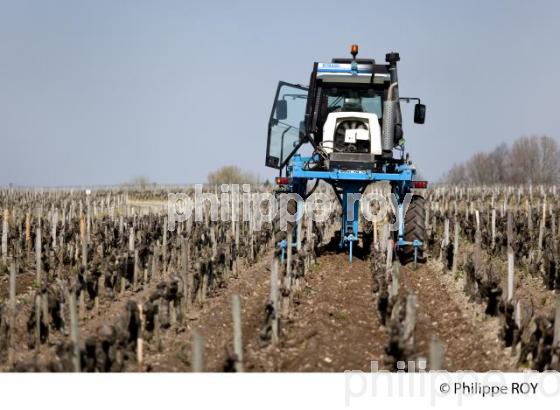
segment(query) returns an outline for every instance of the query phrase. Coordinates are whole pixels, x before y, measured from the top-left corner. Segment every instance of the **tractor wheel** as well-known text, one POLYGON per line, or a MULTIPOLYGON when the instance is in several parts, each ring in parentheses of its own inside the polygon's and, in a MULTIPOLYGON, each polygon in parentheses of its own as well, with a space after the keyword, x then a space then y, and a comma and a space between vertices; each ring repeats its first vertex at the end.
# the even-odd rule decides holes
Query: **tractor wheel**
MULTIPOLYGON (((405 241, 410 242, 417 240, 422 241, 424 247, 426 242, 425 241, 425 199, 419 195, 413 195, 412 199, 406 211, 405 218, 405 233, 404 237, 405 241)), ((414 247, 411 245, 407 245, 402 248, 401 255, 401 263, 404 264, 414 261, 414 247)), ((425 262, 422 248, 418 248, 417 255, 417 262, 421 263, 425 262)))

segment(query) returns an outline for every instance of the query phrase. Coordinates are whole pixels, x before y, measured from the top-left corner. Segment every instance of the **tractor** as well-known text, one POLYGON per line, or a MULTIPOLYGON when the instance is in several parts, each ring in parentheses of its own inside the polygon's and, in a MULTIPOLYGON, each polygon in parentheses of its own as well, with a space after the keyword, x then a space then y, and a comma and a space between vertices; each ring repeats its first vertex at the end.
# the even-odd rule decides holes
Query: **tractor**
MULTIPOLYGON (((394 215, 397 227, 392 234, 397 253, 403 263, 423 261, 422 250, 425 233, 424 198, 417 193, 427 187, 427 182, 415 179, 416 170, 406 152, 402 125, 401 102, 417 101, 414 108, 414 123, 424 124, 426 108, 419 98, 399 97, 397 64, 400 60, 399 52, 386 53, 385 64, 378 64, 372 59, 357 58, 358 45, 351 45, 351 58, 335 58, 330 62, 315 62, 308 86, 279 82, 268 126, 266 166, 279 170, 276 182, 282 192, 298 193, 304 201, 321 180, 331 185, 342 207, 342 216, 339 243, 340 248, 348 250, 351 263, 352 252, 360 237, 359 201, 351 200, 357 193, 362 194, 371 183, 386 181, 390 186, 394 204, 394 215)), ((284 239, 279 246, 287 246, 284 239)))

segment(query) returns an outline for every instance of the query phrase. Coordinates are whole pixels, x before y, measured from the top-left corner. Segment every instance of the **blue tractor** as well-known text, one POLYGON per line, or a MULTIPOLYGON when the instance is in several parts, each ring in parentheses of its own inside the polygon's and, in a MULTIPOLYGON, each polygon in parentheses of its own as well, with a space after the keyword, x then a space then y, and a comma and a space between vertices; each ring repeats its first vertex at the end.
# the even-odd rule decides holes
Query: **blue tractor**
MULTIPOLYGON (((315 62, 308 86, 279 82, 269 122, 266 161, 266 166, 280 170, 276 181, 282 191, 296 193, 305 200, 313 189, 309 181, 315 181, 315 187, 321 180, 331 185, 342 206, 342 215, 339 244, 341 248, 348 250, 351 262, 353 249, 364 234, 360 232, 359 205, 355 194, 362 194, 370 183, 385 181, 390 185, 394 203, 395 229, 392 235, 401 263, 423 261, 422 250, 425 233, 424 198, 416 192, 427 187, 427 181, 416 181, 414 168, 405 150, 400 103, 415 100, 414 123, 423 124, 425 119, 425 107, 418 98, 399 97, 397 65, 400 58, 397 52, 386 53, 386 64, 378 64, 372 59, 357 59, 358 45, 352 45, 350 58, 337 58, 327 63, 315 62)), ((287 246, 284 239, 281 246, 287 246)))

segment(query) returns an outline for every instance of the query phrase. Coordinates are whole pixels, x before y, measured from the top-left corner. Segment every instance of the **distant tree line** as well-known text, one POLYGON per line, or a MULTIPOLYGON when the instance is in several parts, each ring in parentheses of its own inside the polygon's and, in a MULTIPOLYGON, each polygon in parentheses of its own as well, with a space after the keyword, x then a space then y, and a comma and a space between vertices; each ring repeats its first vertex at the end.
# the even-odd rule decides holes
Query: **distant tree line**
POLYGON ((129 181, 120 185, 124 187, 140 189, 145 189, 149 187, 153 187, 157 185, 156 183, 152 182, 151 182, 149 178, 145 176, 138 176, 134 177, 129 181))
POLYGON ((262 183, 259 177, 251 172, 245 171, 234 165, 227 165, 209 173, 207 177, 207 183, 211 185, 228 184, 247 184, 256 185, 262 183))
POLYGON ((532 136, 530 137, 522 137, 513 142, 510 146, 504 142, 490 152, 479 152, 463 163, 455 164, 448 172, 443 179, 443 183, 462 185, 522 184, 554 184, 560 182, 560 150, 557 142, 549 136, 532 136))

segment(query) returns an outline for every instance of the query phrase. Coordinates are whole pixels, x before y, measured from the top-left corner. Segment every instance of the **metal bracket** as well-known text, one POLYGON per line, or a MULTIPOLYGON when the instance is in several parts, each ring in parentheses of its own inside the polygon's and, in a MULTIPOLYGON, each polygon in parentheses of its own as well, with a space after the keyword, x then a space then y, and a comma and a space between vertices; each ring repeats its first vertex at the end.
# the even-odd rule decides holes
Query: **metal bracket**
POLYGON ((351 233, 348 235, 344 236, 343 241, 345 242, 343 243, 348 243, 349 251, 349 263, 352 263, 353 251, 353 243, 356 242, 357 242, 358 238, 351 233))
POLYGON ((287 241, 284 239, 279 242, 279 247, 281 251, 281 257, 280 259, 282 265, 284 262, 286 249, 287 247, 287 241))

